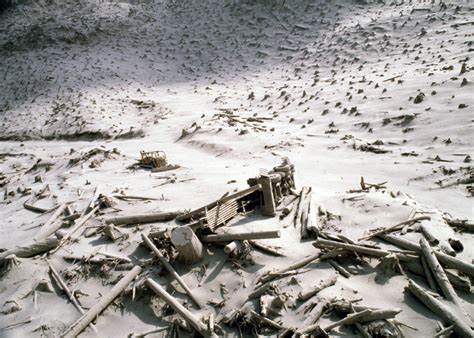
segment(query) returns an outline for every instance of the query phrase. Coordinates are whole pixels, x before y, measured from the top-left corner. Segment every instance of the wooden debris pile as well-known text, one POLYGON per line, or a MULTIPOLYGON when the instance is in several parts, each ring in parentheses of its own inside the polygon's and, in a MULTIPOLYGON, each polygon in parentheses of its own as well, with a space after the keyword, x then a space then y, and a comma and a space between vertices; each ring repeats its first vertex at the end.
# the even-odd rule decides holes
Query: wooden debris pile
MULTIPOLYGON (((165 303, 166 311, 173 313, 174 318, 169 327, 148 331, 145 335, 164 330, 179 332, 180 328, 208 337, 221 336, 234 328, 246 335, 254 334, 327 337, 337 328, 345 326, 365 337, 402 337, 405 325, 395 318, 402 310, 395 308, 379 308, 357 304, 361 300, 346 300, 342 294, 341 282, 369 269, 376 270, 376 279, 386 279, 398 274, 406 278, 406 291, 440 317, 445 325, 439 333, 452 332, 463 337, 473 337, 472 325, 458 292, 472 293, 473 264, 456 257, 463 249, 463 243, 454 235, 446 241, 438 238, 429 225, 433 218, 424 214, 390 226, 373 229, 363 238, 356 240, 322 226, 321 219, 328 219, 332 215, 317 203, 311 187, 295 188, 294 167, 286 158, 283 163, 269 171, 262 170, 258 176, 248 179, 249 188, 229 194, 200 208, 188 212, 168 211, 98 217, 124 203, 155 200, 151 198, 121 194, 106 196, 95 192, 80 214, 74 211, 69 203, 61 203, 41 213, 51 213, 31 242, 0 253, 0 277, 11 273, 23 259, 45 254, 49 256, 45 263, 52 279, 78 311, 78 319, 62 332, 63 337, 75 337, 87 328, 98 331, 92 322, 122 294, 138 300, 151 291, 165 303), (230 301, 230 295, 219 301, 204 299, 194 281, 180 272, 183 265, 189 271, 205 270, 218 249, 224 259, 221 264, 230 264, 231 271, 251 279, 251 285, 246 285, 243 292, 230 301), (284 256, 281 251, 262 243, 258 240, 280 238, 283 231, 296 232, 301 240, 313 238, 313 253, 275 269, 265 269, 255 275, 259 257, 253 254, 255 250, 274 256, 284 256), (78 295, 73 289, 78 280, 92 277, 113 278, 116 282, 91 308, 85 309, 77 299, 78 295), (104 236, 109 246, 130 245, 132 235, 145 247, 128 256, 97 249, 87 254, 74 253, 75 245, 82 237, 104 236), (258 210, 277 221, 280 227, 270 230, 232 232, 230 226, 232 220, 258 210), (311 284, 300 284, 300 277, 316 268, 331 274, 311 284), (170 222, 170 227, 145 230, 144 225, 158 222, 170 222), (284 318, 289 313, 302 318, 298 325, 289 325, 284 318), (397 233, 413 232, 421 237, 418 244, 397 233), (181 298, 165 289, 168 284, 183 290, 181 298), (61 271, 54 268, 58 257, 70 265, 61 271), (101 223, 95 226, 85 226, 92 221, 101 223), (421 286, 420 276, 429 288, 421 286), (226 302, 237 304, 230 309, 226 302), (372 264, 375 257, 379 265, 372 264)), ((361 178, 360 188, 349 193, 374 193, 385 188, 386 182, 372 185, 361 178)), ((472 231, 469 221, 444 218, 445 223, 461 231, 472 231)), ((47 283, 39 282, 33 290, 54 290, 47 283)), ((28 210, 35 210, 34 200, 28 202, 28 210)), ((14 311, 20 311, 21 305, 11 303, 14 311)), ((230 293, 221 282, 221 294, 230 293)))

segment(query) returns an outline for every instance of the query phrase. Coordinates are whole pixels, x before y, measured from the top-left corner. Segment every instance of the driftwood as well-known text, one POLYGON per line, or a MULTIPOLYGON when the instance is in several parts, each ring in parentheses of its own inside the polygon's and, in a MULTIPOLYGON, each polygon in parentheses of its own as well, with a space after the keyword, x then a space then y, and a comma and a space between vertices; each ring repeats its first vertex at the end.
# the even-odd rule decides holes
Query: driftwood
POLYGON ((177 227, 172 230, 170 238, 173 245, 179 253, 178 259, 182 260, 186 264, 194 264, 202 260, 203 256, 203 248, 202 244, 197 237, 192 229, 188 227, 177 227))
POLYGON ((428 242, 424 238, 420 238, 420 246, 423 254, 429 267, 441 290, 445 298, 453 302, 460 307, 461 303, 458 297, 446 275, 443 269, 437 259, 433 250, 429 246, 428 242))
POLYGON ((474 331, 470 328, 468 324, 461 319, 461 316, 457 315, 449 308, 432 296, 425 290, 414 282, 409 280, 409 284, 406 288, 427 307, 436 314, 449 324, 453 326, 453 330, 461 337, 474 337, 474 331))
POLYGON ((200 239, 204 242, 222 242, 240 240, 248 240, 263 239, 280 238, 281 234, 279 230, 272 231, 248 232, 238 233, 234 233, 216 234, 212 235, 200 236, 200 239))
POLYGON ((106 225, 111 223, 116 225, 131 224, 145 223, 154 222, 168 221, 173 219, 182 213, 178 211, 179 212, 164 212, 149 214, 136 215, 122 216, 110 218, 105 220, 106 225))
POLYGON ((141 271, 141 266, 135 266, 132 270, 127 273, 117 284, 90 309, 74 323, 69 327, 69 329, 62 334, 62 337, 75 337, 79 335, 100 313, 104 311, 109 304, 137 277, 141 271))
POLYGON ((168 305, 169 305, 178 313, 193 327, 203 336, 206 336, 207 326, 203 323, 192 313, 183 306, 173 297, 157 283, 151 279, 147 277, 146 282, 147 286, 151 289, 160 297, 165 300, 168 305))
POLYGON ((316 286, 314 286, 306 290, 301 291, 298 295, 298 299, 302 301, 305 301, 312 297, 318 293, 322 290, 335 284, 337 280, 337 275, 325 280, 323 280, 316 286))
POLYGON ((156 247, 150 239, 143 233, 141 236, 146 245, 149 247, 158 258, 163 265, 177 282, 181 285, 192 301, 200 308, 204 307, 203 303, 197 299, 197 298, 191 290, 186 284, 183 279, 182 279, 171 265, 156 247))
MULTIPOLYGON (((81 307, 76 298, 67 285, 56 270, 48 260, 47 262, 50 269, 50 272, 61 288, 65 293, 71 302, 81 314, 85 313, 84 309, 81 307)), ((93 324, 89 322, 89 326, 94 330, 92 331, 97 332, 97 330, 93 324)))
MULTIPOLYGON (((452 257, 441 252, 434 250, 434 253, 441 264, 446 266, 457 270, 471 277, 474 277, 474 265, 463 261, 454 257, 452 257)), ((406 249, 418 252, 422 252, 420 246, 413 242, 396 236, 381 234, 377 236, 390 243, 400 247, 406 249)))
POLYGON ((401 227, 402 226, 415 223, 415 222, 423 220, 430 220, 432 219, 428 216, 421 216, 419 217, 413 218, 406 221, 401 222, 392 226, 380 229, 376 229, 371 231, 375 231, 366 236, 359 239, 360 240, 366 240, 379 235, 384 234, 395 231, 401 227))
POLYGON ((391 254, 395 255, 399 260, 409 261, 417 259, 417 257, 405 254, 396 253, 392 253, 388 251, 377 249, 365 247, 364 246, 345 243, 323 239, 319 238, 313 245, 318 248, 338 248, 343 249, 349 251, 354 251, 359 253, 373 256, 378 257, 384 257, 391 254))
POLYGON ((55 248, 59 245, 60 241, 55 238, 46 238, 46 239, 29 244, 2 252, 0 254, 0 264, 4 262, 7 257, 12 254, 20 258, 26 258, 34 256, 45 252, 55 248))

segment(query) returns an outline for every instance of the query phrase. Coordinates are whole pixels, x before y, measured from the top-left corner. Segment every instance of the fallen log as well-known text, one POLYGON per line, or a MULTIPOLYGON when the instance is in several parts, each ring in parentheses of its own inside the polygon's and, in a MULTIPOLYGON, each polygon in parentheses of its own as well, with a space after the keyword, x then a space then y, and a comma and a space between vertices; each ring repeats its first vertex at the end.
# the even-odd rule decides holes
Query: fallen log
POLYGON ((359 239, 360 240, 366 240, 378 235, 385 234, 389 232, 392 232, 398 229, 399 227, 417 222, 417 221, 426 220, 430 220, 432 219, 428 216, 422 216, 414 218, 401 222, 389 227, 384 228, 377 230, 379 229, 368 230, 373 232, 366 236, 359 239))
POLYGON ((350 325, 356 323, 356 322, 361 323, 392 318, 402 311, 399 309, 389 309, 373 310, 367 309, 360 312, 353 313, 348 315, 343 319, 331 324, 324 328, 324 332, 328 332, 335 328, 339 326, 346 325, 350 325))
MULTIPOLYGON (((320 258, 321 258, 322 254, 321 252, 318 252, 318 253, 307 257, 287 267, 281 269, 275 272, 276 273, 283 273, 300 268, 301 268, 314 261, 320 258)), ((259 282, 263 284, 269 281, 274 278, 273 276, 269 274, 271 272, 267 272, 267 274, 260 277, 259 282)))
POLYGON ((436 257, 433 250, 429 246, 428 242, 424 238, 420 238, 420 246, 425 259, 444 296, 447 299, 459 306, 462 305, 458 297, 436 257))
MULTIPOLYGON (((465 276, 460 276, 457 274, 457 270, 445 269, 446 274, 453 287, 461 291, 469 293, 473 292, 469 277, 465 276)), ((420 264, 416 262, 412 262, 403 265, 407 270, 419 276, 426 277, 425 268, 420 264)), ((437 290, 433 277, 431 277, 433 283, 435 287, 434 289, 428 280, 428 283, 433 290, 437 290)), ((431 275, 430 269, 426 266, 427 271, 431 275)))
MULTIPOLYGON (((435 250, 434 253, 441 264, 446 266, 446 267, 455 269, 471 277, 474 277, 474 265, 463 261, 459 259, 445 254, 441 252, 435 250)), ((390 243, 405 249, 414 251, 420 253, 421 251, 420 246, 413 242, 396 236, 381 234, 377 236, 390 243)))
POLYGON ((268 254, 275 256, 282 256, 284 257, 285 255, 277 250, 263 245, 254 241, 255 240, 248 240, 248 243, 252 245, 255 249, 268 254))
POLYGON ((55 211, 48 220, 42 227, 40 231, 34 238, 36 240, 42 239, 46 238, 52 234, 61 227, 62 223, 63 222, 55 222, 58 218, 65 210, 67 206, 67 204, 61 204, 55 211))
POLYGON ((334 268, 335 268, 337 272, 343 276, 343 277, 348 278, 351 276, 351 273, 348 271, 334 260, 330 259, 332 260, 329 260, 330 265, 334 268))
POLYGON ((305 301, 312 297, 318 293, 322 290, 335 284, 337 280, 337 275, 336 275, 328 279, 324 280, 323 280, 316 286, 314 286, 306 290, 301 291, 298 295, 298 299, 302 301, 305 301))
POLYGON ((125 224, 129 225, 141 223, 157 222, 168 221, 172 220, 182 213, 178 211, 176 212, 163 212, 157 213, 136 215, 122 216, 110 218, 105 220, 105 224, 110 224, 121 225, 125 224))
POLYGON ((327 310, 332 300, 330 299, 325 298, 323 299, 319 299, 318 303, 316 305, 306 316, 306 321, 304 322, 310 323, 310 326, 305 328, 298 330, 298 333, 301 334, 309 333, 315 329, 312 327, 327 310))
POLYGON ((160 297, 165 300, 168 305, 169 305, 179 314, 194 328, 203 336, 206 336, 207 330, 207 326, 199 320, 196 316, 183 306, 173 297, 157 283, 150 278, 147 278, 146 281, 147 286, 151 289, 160 297))
POLYGON ((427 279, 429 285, 432 290, 435 291, 437 290, 437 286, 435 282, 431 271, 429 267, 425 257, 421 257, 421 262, 424 274, 427 279))
POLYGON ((200 239, 204 242, 222 242, 240 240, 248 240, 263 239, 280 238, 281 234, 279 230, 275 230, 273 231, 247 232, 239 233, 229 233, 219 234, 200 236, 200 239))
POLYGON ((0 264, 4 262, 7 257, 8 256, 13 254, 20 258, 26 258, 34 256, 48 251, 55 248, 59 245, 60 241, 55 238, 48 238, 35 242, 19 247, 14 248, 0 253, 0 264))
POLYGON ((132 270, 127 273, 117 284, 90 309, 66 330, 61 336, 66 338, 71 337, 77 337, 96 317, 102 313, 105 309, 127 286, 140 274, 141 270, 141 266, 135 266, 132 270))
POLYGON ((117 194, 115 195, 113 195, 113 197, 118 199, 127 201, 128 200, 145 200, 143 201, 152 200, 158 200, 157 198, 147 197, 138 196, 134 196, 117 194))
POLYGON ((474 337, 474 331, 470 328, 468 324, 461 320, 461 317, 452 312, 453 311, 438 300, 432 296, 425 290, 417 284, 410 280, 408 286, 405 288, 408 290, 422 303, 449 324, 453 326, 453 330, 461 337, 474 337))
POLYGON ((424 236, 429 243, 431 245, 435 245, 439 244, 439 241, 424 224, 420 226, 420 231, 424 236))
POLYGON ((343 249, 349 251, 354 251, 359 253, 377 257, 384 257, 390 254, 394 254, 399 260, 408 261, 417 259, 417 257, 405 254, 396 253, 392 253, 388 251, 377 249, 365 247, 364 246, 345 243, 330 240, 326 240, 321 238, 312 244, 318 248, 338 248, 343 249))
POLYGON ((177 282, 181 285, 192 301, 200 308, 204 307, 203 303, 199 300, 197 298, 181 277, 175 270, 153 243, 144 233, 141 236, 146 245, 150 248, 160 261, 163 265, 177 282))

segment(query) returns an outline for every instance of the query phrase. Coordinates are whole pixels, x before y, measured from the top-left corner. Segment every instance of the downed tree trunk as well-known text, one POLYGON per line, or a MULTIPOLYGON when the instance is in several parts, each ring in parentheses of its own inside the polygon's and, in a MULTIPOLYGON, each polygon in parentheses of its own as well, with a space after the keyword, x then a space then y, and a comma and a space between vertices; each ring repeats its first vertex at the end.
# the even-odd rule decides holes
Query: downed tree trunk
MULTIPOLYGON (((319 258, 321 258, 322 254, 323 253, 319 252, 318 253, 307 257, 287 267, 281 269, 275 272, 280 274, 283 273, 303 267, 319 258)), ((263 284, 270 280, 274 278, 273 275, 267 274, 268 275, 263 275, 259 280, 259 282, 263 284)))
POLYGON ((439 244, 439 240, 435 237, 427 227, 427 226, 422 224, 421 226, 420 224, 420 230, 421 232, 425 237, 428 241, 430 245, 435 245, 439 244))
POLYGON ((164 212, 148 214, 122 216, 110 218, 105 220, 106 224, 112 223, 116 225, 131 224, 145 223, 163 221, 167 221, 171 220, 175 218, 183 212, 175 211, 177 212, 164 212))
POLYGON ((420 246, 423 254, 429 267, 441 290, 445 298, 453 302, 460 307, 461 304, 459 299, 440 264, 437 259, 433 251, 426 240, 422 237, 420 240, 420 246))
POLYGON ((79 335, 100 313, 104 311, 107 306, 139 275, 141 271, 141 266, 135 266, 132 270, 125 275, 117 284, 90 309, 74 323, 70 327, 67 331, 62 334, 62 337, 75 337, 79 335))
POLYGON ((206 336, 207 328, 205 324, 200 321, 197 317, 183 306, 173 297, 157 283, 150 278, 147 278, 146 281, 147 286, 151 289, 160 297, 165 300, 168 305, 169 305, 178 313, 193 327, 203 336, 206 336))
POLYGON ((421 302, 432 311, 448 323, 448 324, 453 325, 453 330, 461 337, 474 337, 474 331, 470 328, 468 324, 463 321, 460 317, 453 313, 451 309, 446 306, 438 300, 429 294, 429 293, 414 282, 409 280, 409 284, 406 288, 416 296, 419 300, 421 302))
POLYGON ((274 231, 266 231, 254 232, 232 233, 217 234, 211 235, 201 236, 200 239, 204 242, 222 242, 240 240, 248 240, 263 239, 280 238, 281 233, 278 229, 274 231))
POLYGON ((388 233, 388 232, 392 232, 398 229, 399 227, 417 222, 417 221, 426 220, 430 220, 432 219, 428 216, 421 216, 415 218, 404 221, 389 227, 383 228, 379 230, 375 229, 371 230, 375 232, 373 232, 366 236, 359 239, 360 240, 366 240, 371 238, 375 236, 377 236, 388 233))
POLYGON ((301 291, 298 295, 298 299, 302 301, 303 301, 307 300, 312 297, 318 293, 322 290, 335 284, 337 280, 337 275, 336 275, 332 277, 332 278, 321 281, 317 286, 309 288, 309 289, 301 291))
MULTIPOLYGON (((457 270, 452 269, 445 269, 445 272, 452 285, 457 289, 464 292, 469 293, 473 292, 469 277, 467 276, 459 276, 457 270)), ((426 276, 425 267, 422 266, 422 264, 415 262, 411 262, 407 264, 402 265, 409 271, 417 275, 424 277, 426 276)), ((431 276, 431 273, 426 262, 426 267, 431 276)), ((428 282, 430 286, 434 291, 437 288, 433 288, 429 281, 428 282)), ((436 285, 434 280, 432 276, 432 282, 436 287, 436 285)))
POLYGON ((325 299, 319 299, 318 303, 316 305, 306 316, 306 322, 310 324, 310 326, 302 329, 298 330, 298 333, 303 334, 310 333, 310 332, 315 330, 314 326, 322 315, 326 312, 332 300, 327 298, 323 298, 325 299))
POLYGON ((50 250, 57 247, 60 243, 58 239, 54 238, 46 238, 46 239, 12 249, 0 253, 0 264, 4 262, 6 257, 13 254, 20 258, 26 258, 34 256, 50 250))
MULTIPOLYGON (((457 270, 471 277, 474 277, 474 265, 463 261, 459 259, 445 254, 438 251, 433 251, 440 263, 446 266, 457 270)), ((381 234, 377 236, 386 241, 402 248, 418 252, 422 252, 420 246, 413 242, 396 236, 381 234)))
POLYGON ((170 238, 172 243, 177 250, 179 254, 178 259, 182 260, 186 264, 194 264, 202 260, 203 256, 203 247, 197 236, 195 234, 193 230, 188 227, 177 227, 172 230, 170 238))
POLYGON ((59 216, 64 212, 67 206, 67 204, 61 204, 55 211, 48 220, 42 227, 38 234, 33 238, 37 240, 46 238, 52 234, 61 227, 62 223, 61 221, 56 221, 59 216))
POLYGON ((333 328, 343 325, 350 325, 356 323, 356 322, 361 323, 392 318, 402 311, 399 309, 389 309, 373 310, 367 309, 360 312, 353 313, 348 315, 348 316, 341 320, 331 324, 324 328, 324 331, 327 332, 331 331, 333 328))
POLYGON ((191 299, 199 308, 203 308, 204 306, 196 297, 191 290, 184 281, 178 274, 168 261, 166 259, 156 247, 150 239, 143 233, 141 236, 146 245, 149 247, 168 271, 176 280, 183 288, 188 295, 191 299))
POLYGON ((359 245, 357 245, 328 240, 327 240, 321 238, 312 244, 316 247, 321 248, 340 248, 349 251, 354 251, 360 253, 377 257, 384 257, 390 254, 393 254, 400 260, 408 261, 417 259, 417 257, 404 254, 396 253, 391 253, 391 252, 378 249, 370 248, 359 245))

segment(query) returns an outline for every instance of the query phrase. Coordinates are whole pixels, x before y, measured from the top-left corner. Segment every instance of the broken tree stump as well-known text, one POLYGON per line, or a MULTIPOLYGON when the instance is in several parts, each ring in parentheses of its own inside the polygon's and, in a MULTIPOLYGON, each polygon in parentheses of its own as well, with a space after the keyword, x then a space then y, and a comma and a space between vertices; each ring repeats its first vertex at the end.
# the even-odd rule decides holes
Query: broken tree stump
POLYGON ((79 335, 100 313, 104 311, 107 306, 139 275, 141 271, 141 266, 136 266, 130 271, 104 296, 90 309, 74 323, 70 326, 68 330, 62 334, 62 337, 68 338, 69 337, 75 337, 79 335))
POLYGON ((203 256, 203 248, 202 244, 197 237, 192 229, 188 227, 177 227, 172 230, 170 237, 172 243, 178 252, 179 254, 178 259, 182 260, 186 264, 194 264, 202 260, 203 256))
POLYGON ((270 216, 272 217, 276 215, 276 208, 275 197, 273 193, 271 178, 269 175, 261 175, 258 179, 258 183, 262 186, 263 201, 262 214, 266 216, 270 216))
POLYGON ((202 302, 197 298, 178 273, 175 270, 153 243, 144 233, 141 236, 146 245, 150 248, 164 266, 177 282, 180 284, 191 299, 199 308, 203 308, 204 306, 202 302))

